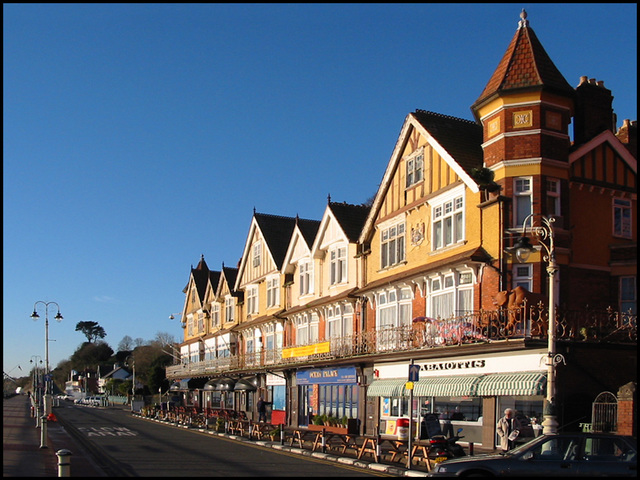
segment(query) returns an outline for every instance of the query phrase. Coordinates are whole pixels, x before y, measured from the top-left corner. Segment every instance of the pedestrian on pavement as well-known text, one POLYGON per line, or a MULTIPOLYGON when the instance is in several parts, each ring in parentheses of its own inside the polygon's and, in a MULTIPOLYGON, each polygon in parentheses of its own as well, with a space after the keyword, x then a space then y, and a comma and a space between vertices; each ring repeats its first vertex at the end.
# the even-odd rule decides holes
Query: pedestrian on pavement
POLYGON ((519 420, 515 416, 514 409, 508 408, 504 412, 504 416, 498 422, 496 428, 497 428, 497 432, 501 439, 501 447, 504 453, 515 447, 515 441, 519 434, 522 426, 519 420))
POLYGON ((264 401, 263 397, 260 397, 258 403, 257 402, 257 407, 259 415, 258 421, 261 422, 266 422, 266 408, 267 402, 264 401))

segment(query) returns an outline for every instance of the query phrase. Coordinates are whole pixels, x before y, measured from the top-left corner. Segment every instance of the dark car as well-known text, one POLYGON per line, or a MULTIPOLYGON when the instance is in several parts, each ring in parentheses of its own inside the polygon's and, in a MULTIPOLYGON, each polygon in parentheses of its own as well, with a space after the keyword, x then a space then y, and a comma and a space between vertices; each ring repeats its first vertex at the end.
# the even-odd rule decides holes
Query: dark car
POLYGON ((492 476, 515 477, 533 476, 538 477, 572 476, 579 477, 604 476, 637 476, 637 442, 634 437, 609 434, 587 433, 542 435, 505 454, 481 455, 457 458, 445 461, 434 466, 428 476, 433 477, 492 476))

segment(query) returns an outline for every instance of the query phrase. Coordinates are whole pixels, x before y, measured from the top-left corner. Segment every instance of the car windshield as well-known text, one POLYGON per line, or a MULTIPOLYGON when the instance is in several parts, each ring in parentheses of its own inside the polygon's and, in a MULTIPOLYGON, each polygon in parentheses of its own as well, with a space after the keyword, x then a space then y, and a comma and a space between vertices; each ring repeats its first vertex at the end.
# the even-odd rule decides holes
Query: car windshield
POLYGON ((540 437, 525 443, 515 448, 504 453, 504 455, 510 456, 513 455, 517 455, 523 452, 525 452, 531 450, 534 444, 538 444, 543 441, 543 437, 540 437))

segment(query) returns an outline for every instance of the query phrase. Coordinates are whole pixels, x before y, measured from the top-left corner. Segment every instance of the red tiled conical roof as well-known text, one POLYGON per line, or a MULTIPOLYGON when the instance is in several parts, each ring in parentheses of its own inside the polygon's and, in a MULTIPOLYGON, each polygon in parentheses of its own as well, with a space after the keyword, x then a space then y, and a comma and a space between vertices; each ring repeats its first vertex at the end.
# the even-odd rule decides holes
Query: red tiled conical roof
POLYGON ((518 29, 500 62, 482 93, 473 105, 472 109, 494 95, 510 90, 532 88, 542 88, 563 94, 574 95, 574 90, 569 84, 551 60, 526 19, 526 13, 523 9, 518 29))

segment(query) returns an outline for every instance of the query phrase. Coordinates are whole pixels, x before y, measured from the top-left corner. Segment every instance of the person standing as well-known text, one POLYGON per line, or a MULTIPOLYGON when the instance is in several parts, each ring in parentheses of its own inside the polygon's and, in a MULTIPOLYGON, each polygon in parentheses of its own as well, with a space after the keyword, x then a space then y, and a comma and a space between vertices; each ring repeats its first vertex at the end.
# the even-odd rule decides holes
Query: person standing
POLYGON ((263 398, 264 397, 260 397, 257 406, 259 416, 258 419, 259 422, 266 422, 266 403, 263 398))
POLYGON ((515 441, 522 427, 520 421, 515 416, 514 409, 508 408, 504 412, 504 416, 500 418, 496 426, 497 432, 501 439, 501 447, 504 453, 515 447, 515 441))

